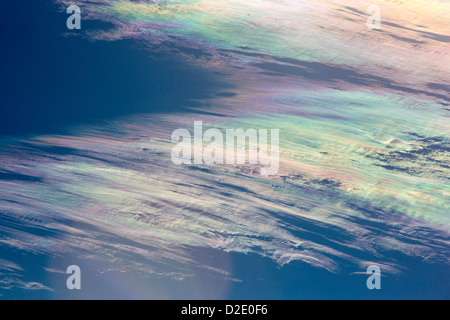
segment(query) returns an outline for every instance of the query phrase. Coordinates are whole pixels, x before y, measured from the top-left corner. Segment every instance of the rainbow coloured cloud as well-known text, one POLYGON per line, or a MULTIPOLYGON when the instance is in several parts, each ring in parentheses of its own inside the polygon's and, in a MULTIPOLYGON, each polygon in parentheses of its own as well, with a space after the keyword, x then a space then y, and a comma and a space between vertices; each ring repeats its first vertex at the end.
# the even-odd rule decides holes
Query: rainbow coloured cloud
MULTIPOLYGON (((268 257, 281 266, 297 261, 338 274, 356 272, 374 261, 389 275, 406 273, 408 268, 399 257, 418 259, 424 263, 449 266, 450 248, 450 142, 449 138, 450 68, 450 4, 446 1, 281 1, 260 0, 243 1, 102 1, 79 1, 84 19, 109 23, 109 29, 84 30, 84 36, 95 41, 138 40, 144 50, 180 56, 189 64, 212 71, 230 84, 227 94, 220 92, 182 112, 132 115, 97 126, 89 124, 72 128, 67 135, 43 135, 22 139, 4 139, 0 153, 2 173, 24 178, 1 180, 0 186, 2 217, 21 220, 37 228, 51 228, 59 236, 33 235, 19 230, 0 240, 0 244, 31 252, 58 255, 76 253, 86 259, 101 261, 103 268, 178 279, 194 278, 198 269, 211 271, 234 281, 242 281, 227 269, 199 262, 191 250, 214 250, 268 257), (171 134, 177 127, 192 130, 194 121, 203 121, 205 128, 280 129, 280 164, 278 174, 269 177, 261 176, 255 165, 175 165, 170 159, 172 147, 171 134), (380 7, 381 27, 376 29, 367 28, 368 8, 371 4, 380 7)), ((71 1, 58 0, 58 5, 66 8, 71 1)), ((16 286, 27 286, 17 281, 16 286)))

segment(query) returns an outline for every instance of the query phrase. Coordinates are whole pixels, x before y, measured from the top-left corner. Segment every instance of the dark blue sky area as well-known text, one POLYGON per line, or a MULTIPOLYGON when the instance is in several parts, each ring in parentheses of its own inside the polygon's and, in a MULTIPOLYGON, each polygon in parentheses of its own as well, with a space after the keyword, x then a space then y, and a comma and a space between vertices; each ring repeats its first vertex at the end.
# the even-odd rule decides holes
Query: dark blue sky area
POLYGON ((130 40, 112 42, 102 41, 92 42, 81 36, 63 36, 68 33, 80 34, 99 28, 107 28, 111 27, 97 21, 82 20, 82 30, 67 30, 66 25, 67 13, 48 1, 4 1, 0 2, 1 46, 1 87, 0 104, 1 108, 0 127, 0 135, 17 135, 58 132, 72 124, 97 121, 134 113, 168 112, 178 110, 190 104, 192 98, 200 99, 205 98, 214 91, 220 92, 225 85, 215 78, 213 73, 191 66, 174 55, 152 53, 142 45, 130 40))

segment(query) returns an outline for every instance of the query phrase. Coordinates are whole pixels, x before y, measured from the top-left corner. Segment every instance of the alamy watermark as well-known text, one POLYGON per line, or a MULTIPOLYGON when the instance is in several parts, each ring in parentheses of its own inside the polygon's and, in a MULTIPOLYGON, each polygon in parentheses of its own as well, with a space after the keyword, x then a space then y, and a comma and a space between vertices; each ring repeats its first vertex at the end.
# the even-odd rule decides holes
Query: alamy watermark
POLYGON ((77 29, 81 29, 81 9, 76 5, 71 5, 67 8, 66 13, 72 15, 67 18, 66 25, 69 30, 77 29))
POLYGON ((71 290, 75 289, 80 290, 81 288, 81 270, 79 266, 76 265, 72 265, 67 268, 66 274, 72 274, 67 278, 66 285, 69 290, 71 290))
POLYGON ((366 283, 368 289, 370 290, 377 289, 381 289, 381 270, 379 266, 375 265, 369 265, 367 269, 366 274, 370 275, 367 280, 366 283))
POLYGON ((270 129, 270 145, 268 142, 268 129, 247 129, 244 133, 244 129, 226 129, 225 135, 219 129, 211 128, 203 132, 203 125, 202 121, 194 121, 194 130, 193 137, 187 129, 178 129, 174 130, 171 137, 171 141, 178 144, 172 149, 171 158, 173 163, 177 165, 186 164, 223 164, 238 165, 249 164, 260 165, 260 171, 261 175, 268 176, 277 174, 279 167, 279 129, 270 129), (205 147, 205 142, 208 143, 205 147))
POLYGON ((373 30, 375 29, 380 30, 381 28, 381 10, 379 6, 377 5, 370 5, 367 9, 367 13, 371 15, 369 17, 367 20, 366 24, 368 29, 373 30))

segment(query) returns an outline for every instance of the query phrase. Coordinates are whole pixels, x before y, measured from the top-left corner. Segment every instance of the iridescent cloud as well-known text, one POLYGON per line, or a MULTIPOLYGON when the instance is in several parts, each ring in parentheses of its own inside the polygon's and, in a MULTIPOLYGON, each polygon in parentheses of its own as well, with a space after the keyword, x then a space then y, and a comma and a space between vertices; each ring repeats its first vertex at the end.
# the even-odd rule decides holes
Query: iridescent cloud
MULTIPOLYGON (((91 39, 114 41, 128 38, 142 40, 150 50, 178 50, 188 62, 219 72, 232 84, 232 92, 211 98, 208 107, 198 106, 190 113, 129 116, 98 128, 84 126, 72 129, 72 135, 53 135, 3 141, 0 170, 4 178, 0 185, 2 215, 12 223, 2 227, 9 236, 1 239, 0 243, 32 252, 60 253, 82 250, 85 255, 109 261, 117 267, 182 279, 191 275, 182 267, 211 268, 195 261, 188 248, 206 247, 230 252, 253 253, 272 258, 281 265, 297 260, 334 272, 357 268, 371 259, 385 265, 387 272, 395 273, 407 269, 390 252, 421 258, 427 263, 449 263, 450 202, 449 177, 449 112, 450 36, 449 31, 450 3, 442 1, 252 1, 118 1, 80 1, 86 18, 111 22, 114 27, 104 31, 86 32, 91 39), (177 128, 191 128, 195 119, 217 128, 280 128, 280 172, 274 177, 261 177, 254 166, 176 166, 170 162, 170 133, 177 128), (32 237, 25 231, 14 231, 14 221, 25 221, 35 228, 50 228, 59 237, 32 237), (368 4, 377 4, 381 7, 382 30, 369 30, 366 25, 368 4), (145 263, 129 261, 128 255, 142 256, 145 263)), ((232 279, 224 270, 215 270, 232 279)))

